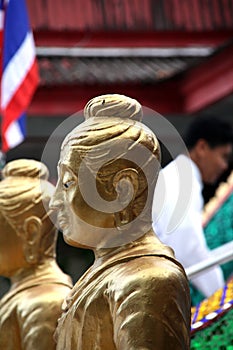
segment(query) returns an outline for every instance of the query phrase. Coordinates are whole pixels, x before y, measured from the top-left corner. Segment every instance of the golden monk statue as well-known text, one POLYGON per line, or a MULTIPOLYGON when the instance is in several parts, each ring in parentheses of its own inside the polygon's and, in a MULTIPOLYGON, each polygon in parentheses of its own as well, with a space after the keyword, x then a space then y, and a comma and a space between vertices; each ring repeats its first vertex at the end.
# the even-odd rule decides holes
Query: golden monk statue
POLYGON ((11 282, 11 287, 9 291, 0 301, 0 350, 46 350, 55 349, 56 345, 53 336, 57 324, 57 320, 61 313, 61 305, 65 297, 72 287, 71 279, 61 271, 55 260, 55 248, 57 233, 43 205, 48 206, 54 187, 47 181, 48 171, 45 165, 37 161, 32 160, 20 159, 8 163, 3 170, 3 179, 0 183, 0 221, 1 225, 0 236, 0 275, 10 278, 11 282))
POLYGON ((151 210, 154 189, 159 171, 160 151, 158 142, 153 132, 140 122, 142 115, 141 105, 135 100, 121 95, 104 95, 93 99, 85 106, 84 115, 87 120, 70 132, 63 142, 58 168, 59 174, 58 184, 50 205, 52 209, 58 209, 58 219, 66 242, 72 246, 92 248, 96 257, 94 263, 75 285, 63 305, 63 314, 59 321, 56 333, 57 350, 89 350, 98 349, 105 350, 162 349, 171 350, 189 349, 190 337, 190 303, 189 288, 184 270, 174 257, 173 251, 158 240, 152 230, 151 210))

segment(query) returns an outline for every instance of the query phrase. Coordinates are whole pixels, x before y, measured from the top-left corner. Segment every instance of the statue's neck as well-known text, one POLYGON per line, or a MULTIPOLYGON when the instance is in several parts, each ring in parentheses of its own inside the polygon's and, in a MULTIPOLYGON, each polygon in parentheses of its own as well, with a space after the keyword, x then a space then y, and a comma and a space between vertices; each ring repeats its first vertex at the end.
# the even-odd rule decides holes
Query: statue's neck
POLYGON ((120 253, 128 250, 139 245, 141 246, 146 245, 152 240, 153 242, 155 241, 160 243, 158 244, 161 244, 156 237, 153 231, 151 230, 145 234, 141 237, 129 243, 118 247, 112 248, 107 248, 97 249, 94 251, 95 255, 95 261, 94 265, 97 266, 101 264, 113 256, 120 253))
POLYGON ((39 265, 33 265, 27 268, 24 268, 17 271, 15 275, 10 278, 11 282, 11 290, 17 288, 19 284, 27 283, 28 282, 32 279, 38 278, 36 279, 45 278, 53 273, 52 274, 57 270, 58 274, 61 271, 56 262, 53 258, 49 258, 51 259, 46 259, 42 261, 39 265))

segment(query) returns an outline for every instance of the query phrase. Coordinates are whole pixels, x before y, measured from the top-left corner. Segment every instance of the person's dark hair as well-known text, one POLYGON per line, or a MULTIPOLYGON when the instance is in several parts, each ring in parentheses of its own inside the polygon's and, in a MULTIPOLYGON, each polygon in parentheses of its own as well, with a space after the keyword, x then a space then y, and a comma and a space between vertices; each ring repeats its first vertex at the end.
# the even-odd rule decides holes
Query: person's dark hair
POLYGON ((204 139, 208 143, 211 148, 215 148, 215 147, 231 143, 233 143, 233 132, 232 125, 228 122, 222 119, 211 116, 206 116, 202 117, 196 117, 192 123, 189 126, 184 137, 184 140, 187 148, 190 150, 195 146, 199 139, 204 139))

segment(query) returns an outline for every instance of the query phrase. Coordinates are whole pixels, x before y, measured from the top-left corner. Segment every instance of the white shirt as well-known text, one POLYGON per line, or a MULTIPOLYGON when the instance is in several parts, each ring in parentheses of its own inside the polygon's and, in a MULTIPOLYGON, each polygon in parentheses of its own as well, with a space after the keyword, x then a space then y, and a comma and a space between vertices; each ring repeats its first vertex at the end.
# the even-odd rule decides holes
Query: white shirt
MULTIPOLYGON (((181 262, 185 269, 186 268, 206 259, 210 256, 210 251, 207 246, 201 222, 201 215, 203 206, 202 187, 203 187, 200 172, 196 164, 188 156, 180 155, 173 161, 160 171, 158 182, 155 191, 152 211, 153 225, 154 231, 163 243, 173 248, 177 259, 181 262)), ((205 297, 209 297, 218 289, 223 287, 224 283, 223 273, 220 267, 216 266, 196 277, 191 279, 196 288, 200 290, 205 297)))

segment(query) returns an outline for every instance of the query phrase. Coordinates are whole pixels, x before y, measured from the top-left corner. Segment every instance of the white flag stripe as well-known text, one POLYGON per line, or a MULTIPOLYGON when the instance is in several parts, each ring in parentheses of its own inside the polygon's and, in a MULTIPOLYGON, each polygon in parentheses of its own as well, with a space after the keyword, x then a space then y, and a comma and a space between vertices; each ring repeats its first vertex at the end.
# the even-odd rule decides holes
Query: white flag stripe
POLYGON ((3 30, 4 24, 4 11, 2 10, 0 10, 0 30, 3 30))
POLYGON ((22 134, 21 130, 17 121, 13 122, 12 122, 8 128, 5 134, 6 139, 10 149, 16 146, 21 143, 24 139, 24 135, 22 134))
POLYGON ((26 75, 30 69, 35 59, 35 50, 33 38, 32 32, 28 33, 19 49, 8 64, 3 73, 2 80, 2 94, 1 109, 5 109, 14 94, 22 83, 26 75))

